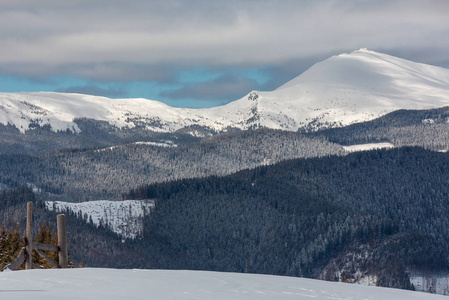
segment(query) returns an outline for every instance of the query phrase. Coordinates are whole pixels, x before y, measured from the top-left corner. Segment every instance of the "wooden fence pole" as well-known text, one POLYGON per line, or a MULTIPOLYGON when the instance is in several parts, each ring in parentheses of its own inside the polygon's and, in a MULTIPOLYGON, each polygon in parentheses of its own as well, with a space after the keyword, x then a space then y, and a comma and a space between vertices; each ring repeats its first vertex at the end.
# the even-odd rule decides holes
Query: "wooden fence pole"
POLYGON ((67 246, 66 225, 66 219, 64 214, 60 214, 58 215, 57 216, 57 233, 58 237, 59 255, 59 264, 61 268, 68 268, 68 253, 67 246))
POLYGON ((27 202, 27 219, 25 236, 26 240, 26 252, 25 269, 32 269, 32 261, 33 239, 32 235, 33 229, 33 204, 30 200, 30 202, 27 202))

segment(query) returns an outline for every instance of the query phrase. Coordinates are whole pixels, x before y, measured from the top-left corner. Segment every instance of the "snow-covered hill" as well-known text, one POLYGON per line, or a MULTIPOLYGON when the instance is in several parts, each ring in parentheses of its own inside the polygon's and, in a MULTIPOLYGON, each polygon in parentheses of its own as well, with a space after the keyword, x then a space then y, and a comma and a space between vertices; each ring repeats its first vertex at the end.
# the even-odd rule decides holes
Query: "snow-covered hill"
POLYGON ((447 299, 447 296, 401 290, 315 280, 291 277, 195 271, 90 269, 66 269, 11 271, 0 273, 0 295, 2 300, 32 299, 36 300, 69 299, 103 299, 107 300, 122 299, 156 299, 160 300, 173 299, 181 300, 186 299, 242 300, 251 299, 295 299, 299 300, 308 299, 326 300, 330 299, 351 300, 356 299, 391 300, 447 299))
POLYGON ((449 70, 433 66, 413 62, 363 49, 351 53, 334 56, 315 65, 299 76, 275 90, 270 92, 253 91, 241 99, 223 106, 207 109, 174 108, 153 100, 141 99, 109 99, 104 97, 46 92, 34 93, 0 93, 0 123, 14 125, 23 132, 32 124, 50 124, 53 130, 69 130, 79 132, 78 125, 72 121, 76 118, 87 118, 106 121, 119 128, 141 126, 159 132, 173 132, 182 128, 195 125, 219 131, 232 127, 243 129, 262 127, 295 131, 300 128, 315 129, 332 126, 342 126, 357 122, 369 120, 399 109, 425 109, 449 106, 449 70))
POLYGON ((68 210, 78 215, 83 218, 88 222, 92 221, 96 226, 102 225, 109 228, 116 233, 126 238, 134 238, 142 234, 143 230, 143 217, 149 214, 154 207, 155 204, 154 200, 133 200, 117 201, 99 200, 97 201, 93 201, 78 203, 71 203, 60 201, 46 201, 45 203, 47 210, 55 210, 58 212, 63 212, 68 210))

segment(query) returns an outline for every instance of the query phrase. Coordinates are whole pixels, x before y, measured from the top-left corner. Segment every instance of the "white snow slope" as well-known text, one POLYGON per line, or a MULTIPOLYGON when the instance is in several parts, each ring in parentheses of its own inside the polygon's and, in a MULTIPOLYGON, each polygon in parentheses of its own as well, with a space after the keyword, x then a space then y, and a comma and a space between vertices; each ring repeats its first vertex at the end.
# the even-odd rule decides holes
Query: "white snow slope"
POLYGON ((377 143, 359 144, 347 146, 343 146, 343 149, 347 152, 352 152, 367 151, 375 149, 381 149, 394 148, 394 145, 390 143, 386 142, 381 142, 383 143, 377 143))
POLYGON ((134 238, 141 235, 143 232, 143 217, 150 214, 155 205, 155 200, 129 200, 119 201, 97 200, 98 201, 93 201, 77 203, 72 203, 60 201, 46 201, 45 205, 48 210, 55 210, 58 212, 63 212, 68 210, 81 215, 82 218, 86 217, 88 222, 91 217, 93 224, 97 225, 97 226, 101 224, 108 227, 114 232, 126 238, 134 238))
POLYGON ((307 299, 326 300, 360 300, 364 299, 377 300, 394 300, 447 299, 446 296, 424 293, 343 283, 338 283, 292 277, 288 277, 246 274, 192 271, 89 269, 63 269, 12 271, 0 273, 0 299, 5 300, 32 299, 37 300, 77 300, 81 299, 134 300, 143 299, 172 300, 194 299, 227 300, 267 299, 272 300, 294 299, 301 300, 307 299))
POLYGON ((32 121, 39 124, 50 124, 53 130, 70 130, 76 132, 80 130, 74 122, 74 118, 88 118, 106 121, 118 127, 132 127, 143 124, 148 129, 161 132, 172 132, 187 126, 196 125, 204 126, 217 131, 223 131, 230 126, 242 129, 262 127, 295 131, 299 128, 315 129, 332 126, 342 126, 357 122, 370 120, 399 109, 427 109, 449 106, 449 70, 433 66, 413 62, 364 49, 335 56, 316 64, 299 76, 275 90, 270 92, 253 91, 243 98, 223 106, 207 109, 174 108, 153 100, 141 99, 115 99, 77 94, 66 94, 49 92, 29 93, 0 93, 0 124, 12 124, 24 132, 32 121))

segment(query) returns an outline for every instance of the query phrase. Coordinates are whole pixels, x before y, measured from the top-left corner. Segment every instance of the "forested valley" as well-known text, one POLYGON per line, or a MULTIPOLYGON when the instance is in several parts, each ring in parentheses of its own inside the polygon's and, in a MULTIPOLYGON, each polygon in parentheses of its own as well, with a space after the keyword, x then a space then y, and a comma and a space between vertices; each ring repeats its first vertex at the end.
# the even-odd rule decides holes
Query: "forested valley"
POLYGON ((155 199, 157 208, 145 219, 143 237, 125 240, 105 227, 86 222, 86 217, 67 212, 70 256, 75 265, 98 267, 194 269, 287 275, 355 282, 362 276, 374 276, 378 285, 411 289, 410 272, 449 272, 449 176, 448 131, 449 109, 422 111, 398 111, 370 122, 316 132, 288 132, 266 129, 221 133, 201 132, 201 137, 192 137, 183 132, 168 134, 149 133, 139 127, 131 131, 121 131, 96 121, 80 120, 80 127, 84 126, 85 132, 78 136, 65 132, 55 133, 37 126, 15 140, 16 129, 4 126, 0 148, 0 219, 6 231, 13 232, 16 227, 23 232, 26 201, 34 201, 36 232, 43 223, 55 229, 56 213, 44 209, 44 200, 60 200, 76 202, 103 199, 155 199), (393 149, 346 153, 341 145, 389 142, 397 147, 393 149), (23 146, 14 152, 17 142, 23 146), (57 135, 56 143, 48 143, 57 135), (38 140, 36 148, 31 147, 38 140))
POLYGON ((120 200, 121 195, 133 187, 152 182, 160 182, 185 178, 202 177, 210 175, 227 175, 243 169, 274 163, 290 158, 325 156, 345 153, 341 146, 327 141, 321 137, 310 137, 297 133, 263 129, 254 131, 243 131, 213 136, 194 143, 162 140, 157 142, 132 143, 102 148, 74 149, 38 155, 14 154, 0 155, 0 185, 7 187, 29 186, 48 200, 58 200, 74 202, 102 199, 120 200))
MULTIPOLYGON (((75 215, 69 215, 71 256, 74 262, 92 266, 187 269, 246 272, 311 277, 331 280, 354 279, 361 274, 377 276, 377 285, 412 289, 408 273, 413 270, 439 272, 449 272, 448 204, 449 190, 449 154, 408 147, 355 153, 344 156, 289 160, 274 165, 262 166, 223 177, 216 176, 194 179, 184 179, 161 183, 156 183, 131 190, 124 198, 157 199, 156 209, 145 221, 144 237, 124 242, 106 228, 97 228, 75 215), (338 265, 348 260, 353 262, 349 265, 338 265)), ((30 189, 15 189, 1 192, 2 215, 8 226, 13 226, 16 219, 22 220, 26 200, 36 201, 36 222, 48 222, 51 228, 54 214, 45 210, 30 189)))
POLYGON ((447 151, 449 147, 449 108, 430 110, 403 110, 391 113, 373 121, 352 125, 347 127, 324 130, 316 132, 290 132, 267 129, 261 129, 214 134, 199 128, 184 129, 170 134, 149 132, 141 128, 125 129, 121 130, 99 121, 89 120, 77 120, 79 127, 84 130, 78 135, 66 132, 52 132, 49 128, 37 126, 29 129, 24 135, 10 126, 3 126, 0 131, 0 187, 11 188, 27 186, 33 189, 39 196, 48 200, 58 200, 74 202, 102 199, 118 200, 131 188, 150 183, 215 175, 227 175, 244 169, 276 163, 287 159, 321 157, 332 155, 347 155, 341 145, 348 145, 381 142, 389 142, 396 146, 417 146, 436 151, 447 151), (185 133, 193 130, 204 137, 194 137, 185 133))

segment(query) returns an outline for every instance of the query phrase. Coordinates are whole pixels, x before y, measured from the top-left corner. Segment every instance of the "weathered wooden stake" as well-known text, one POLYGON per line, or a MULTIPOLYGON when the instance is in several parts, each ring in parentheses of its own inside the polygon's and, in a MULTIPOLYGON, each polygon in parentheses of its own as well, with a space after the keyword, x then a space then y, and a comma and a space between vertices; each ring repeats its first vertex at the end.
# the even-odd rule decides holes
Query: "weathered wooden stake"
POLYGON ((59 266, 62 268, 68 268, 68 253, 67 246, 66 225, 66 219, 64 214, 60 214, 58 215, 57 216, 57 233, 58 237, 59 255, 59 266))
POLYGON ((26 243, 25 247, 26 251, 25 269, 32 269, 32 261, 33 239, 32 235, 33 229, 33 204, 30 200, 30 202, 27 202, 27 219, 25 237, 26 243))

